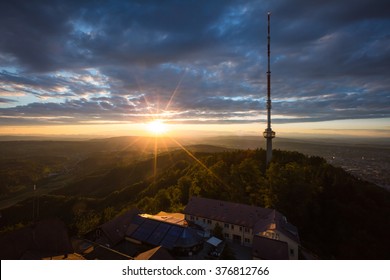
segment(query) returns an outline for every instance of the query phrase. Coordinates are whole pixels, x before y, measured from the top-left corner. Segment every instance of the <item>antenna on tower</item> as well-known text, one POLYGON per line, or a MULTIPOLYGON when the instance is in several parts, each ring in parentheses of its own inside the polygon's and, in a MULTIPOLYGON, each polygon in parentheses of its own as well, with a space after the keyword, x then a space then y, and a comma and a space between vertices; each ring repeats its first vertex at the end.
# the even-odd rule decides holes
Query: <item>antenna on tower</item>
POLYGON ((268 167, 268 165, 272 159, 272 139, 275 138, 275 133, 276 132, 272 131, 271 124, 271 84, 270 57, 270 20, 271 12, 268 12, 268 23, 267 44, 267 53, 268 57, 267 74, 267 127, 263 133, 263 135, 266 140, 267 145, 266 154, 266 164, 268 167))
POLYGON ((33 220, 33 223, 35 223, 35 218, 37 217, 35 217, 36 199, 36 184, 34 184, 33 189, 33 207, 32 211, 33 217, 32 216, 33 220))
POLYGON ((33 189, 33 210, 32 208, 33 214, 33 222, 34 224, 39 217, 39 197, 37 193, 37 188, 36 184, 34 184, 33 189))

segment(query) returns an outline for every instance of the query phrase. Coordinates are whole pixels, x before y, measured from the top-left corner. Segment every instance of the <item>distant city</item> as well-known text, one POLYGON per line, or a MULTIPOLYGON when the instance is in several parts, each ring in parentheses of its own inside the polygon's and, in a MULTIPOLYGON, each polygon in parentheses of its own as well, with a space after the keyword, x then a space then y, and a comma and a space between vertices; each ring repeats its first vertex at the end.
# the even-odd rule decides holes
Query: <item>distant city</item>
MULTIPOLYGON (((309 155, 323 157, 331 164, 342 168, 358 178, 374 183, 390 191, 390 147, 389 142, 384 139, 376 140, 368 139, 295 139, 275 138, 274 149, 297 151, 309 155)), ((246 149, 261 148, 265 148, 265 143, 256 137, 237 137, 220 137, 206 140, 211 144, 217 144, 232 148, 246 149)))
MULTIPOLYGON (((306 152, 311 155, 317 155, 323 157, 332 165, 341 167, 350 173, 359 178, 376 184, 389 190, 390 190, 390 160, 389 147, 378 148, 367 145, 353 145, 339 144, 341 145, 331 144, 327 145, 323 144, 320 148, 306 152)), ((303 152, 304 147, 296 150, 303 152)), ((306 148, 310 150, 310 147, 306 148)))
POLYGON ((339 166, 357 177, 368 181, 376 184, 380 186, 385 188, 390 191, 390 172, 389 174, 390 166, 389 155, 380 150, 373 149, 369 149, 361 150, 360 153, 356 153, 357 148, 353 148, 345 149, 340 147, 329 157, 325 157, 328 161, 330 163, 336 166, 339 166))

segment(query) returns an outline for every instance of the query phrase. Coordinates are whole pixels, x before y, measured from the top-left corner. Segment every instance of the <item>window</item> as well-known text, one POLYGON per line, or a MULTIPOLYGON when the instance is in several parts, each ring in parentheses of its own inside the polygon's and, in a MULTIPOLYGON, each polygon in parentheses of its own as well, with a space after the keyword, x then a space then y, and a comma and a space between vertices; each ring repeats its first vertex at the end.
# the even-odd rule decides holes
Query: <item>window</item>
POLYGON ((212 224, 212 221, 208 219, 207 222, 207 224, 212 224))
POLYGON ((245 227, 244 231, 246 232, 244 233, 250 233, 250 229, 246 227, 245 227))
POLYGON ((224 225, 225 226, 223 227, 228 229, 229 228, 229 224, 225 223, 224 225))
POLYGON ((233 242, 239 244, 241 244, 242 241, 241 236, 233 234, 232 239, 233 237, 233 242))
POLYGON ((234 225, 231 225, 231 229, 234 230, 234 225))
POLYGON ((227 239, 229 239, 229 237, 230 237, 228 233, 224 233, 224 237, 227 239))
POLYGON ((242 231, 242 227, 240 225, 239 230, 241 233, 242 231))
POLYGON ((244 238, 244 242, 246 243, 250 243, 250 239, 248 238, 244 238))
POLYGON ((206 219, 203 218, 203 223, 206 223, 206 219))
POLYGON ((190 216, 190 220, 194 221, 192 220, 194 220, 194 216, 190 216))

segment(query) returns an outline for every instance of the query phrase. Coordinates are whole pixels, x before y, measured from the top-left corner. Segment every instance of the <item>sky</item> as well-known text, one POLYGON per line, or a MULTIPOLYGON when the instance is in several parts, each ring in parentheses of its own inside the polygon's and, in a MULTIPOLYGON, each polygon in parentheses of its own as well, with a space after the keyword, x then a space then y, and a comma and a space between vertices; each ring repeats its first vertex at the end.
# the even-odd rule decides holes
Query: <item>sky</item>
POLYGON ((271 41, 272 127, 277 136, 322 135, 343 135, 381 137, 390 137, 390 6, 387 0, 329 0, 325 1, 297 0, 205 0, 55 1, 28 1, 14 0, 0 2, 0 135, 83 135, 134 135, 146 133, 149 121, 159 119, 167 125, 167 131, 175 135, 205 134, 261 135, 266 126, 267 58, 267 11, 271 12, 271 41))

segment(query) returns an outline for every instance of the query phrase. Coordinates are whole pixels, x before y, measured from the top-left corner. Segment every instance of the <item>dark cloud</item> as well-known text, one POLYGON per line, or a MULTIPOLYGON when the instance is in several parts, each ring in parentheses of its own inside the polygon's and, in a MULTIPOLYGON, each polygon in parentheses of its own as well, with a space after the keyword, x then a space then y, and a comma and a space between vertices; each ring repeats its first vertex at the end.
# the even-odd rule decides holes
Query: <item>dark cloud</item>
POLYGON ((13 103, 18 102, 16 100, 7 98, 1 98, 0 96, 0 103, 13 103))
POLYGON ((80 123, 106 120, 112 122, 139 121, 153 113, 163 113, 173 122, 247 123, 264 120, 266 85, 266 12, 271 9, 272 87, 274 121, 281 123, 328 120, 390 117, 390 85, 388 81, 390 58, 390 24, 387 1, 321 1, 297 0, 255 1, 205 1, 194 0, 144 1, 139 0, 127 1, 24 1, 14 0, 0 3, 0 116, 3 123, 80 123))

